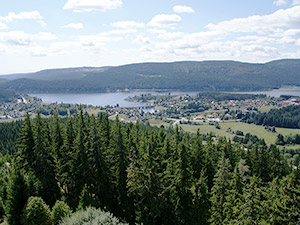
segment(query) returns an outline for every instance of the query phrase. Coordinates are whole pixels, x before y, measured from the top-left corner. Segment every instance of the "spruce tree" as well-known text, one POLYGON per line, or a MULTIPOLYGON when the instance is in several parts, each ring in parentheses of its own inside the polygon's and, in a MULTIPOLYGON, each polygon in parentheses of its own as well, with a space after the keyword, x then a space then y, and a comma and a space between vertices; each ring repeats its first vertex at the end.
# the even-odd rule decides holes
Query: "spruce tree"
POLYGON ((212 203, 211 210, 211 216, 210 220, 211 224, 222 224, 225 218, 225 215, 223 209, 224 205, 226 202, 227 191, 230 187, 230 181, 232 176, 230 170, 231 170, 231 166, 229 160, 225 158, 225 154, 223 153, 218 165, 218 170, 214 178, 214 184, 211 191, 211 205, 212 203))
POLYGON ((35 162, 32 168, 37 178, 41 181, 42 187, 42 192, 40 193, 41 197, 45 200, 45 202, 51 206, 54 205, 55 201, 60 197, 60 191, 56 181, 55 172, 55 164, 51 153, 49 135, 47 132, 47 129, 49 132, 49 128, 46 123, 45 125, 40 114, 38 110, 35 120, 34 127, 34 144, 35 142, 34 149, 35 162))
POLYGON ((21 217, 23 209, 26 204, 28 197, 28 192, 23 173, 21 172, 19 168, 13 168, 11 172, 10 179, 7 189, 7 199, 5 203, 5 212, 6 216, 5 217, 9 225, 18 225, 22 224, 21 220, 22 218, 21 217))
POLYGON ((127 187, 127 182, 126 184, 127 178, 128 156, 129 154, 127 148, 126 148, 122 129, 121 124, 117 116, 114 122, 112 133, 111 144, 113 168, 116 185, 117 196, 120 214, 121 217, 124 218, 126 217, 128 208, 127 187))
POLYGON ((181 224, 191 224, 191 219, 192 214, 191 214, 193 206, 192 205, 192 194, 191 190, 192 184, 192 177, 190 165, 190 157, 186 145, 180 142, 178 152, 177 161, 175 161, 175 174, 173 184, 173 198, 177 220, 181 224))
POLYGON ((254 176, 252 176, 250 180, 250 182, 244 192, 243 198, 244 200, 242 204, 240 205, 239 212, 238 221, 242 224, 248 225, 257 224, 266 224, 266 218, 268 214, 265 210, 266 209, 263 205, 263 201, 265 193, 264 193, 262 188, 260 186, 262 182, 258 177, 254 176))
POLYGON ((210 216, 209 211, 210 205, 208 188, 207 183, 207 179, 206 179, 204 170, 202 170, 200 174, 200 177, 194 181, 193 188, 192 187, 193 193, 193 205, 192 224, 199 224, 203 225, 208 224, 209 214, 210 216))
POLYGON ((34 145, 35 145, 34 140, 32 126, 30 117, 28 113, 25 116, 24 123, 23 123, 21 131, 19 135, 18 143, 17 144, 21 163, 27 170, 32 169, 34 163, 36 159, 35 158, 33 153, 34 145))

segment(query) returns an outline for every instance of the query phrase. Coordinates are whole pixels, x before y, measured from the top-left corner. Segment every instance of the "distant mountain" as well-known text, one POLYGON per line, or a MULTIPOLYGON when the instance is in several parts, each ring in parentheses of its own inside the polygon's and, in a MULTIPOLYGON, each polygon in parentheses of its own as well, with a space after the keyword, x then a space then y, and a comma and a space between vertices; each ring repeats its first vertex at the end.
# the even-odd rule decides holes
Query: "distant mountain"
POLYGON ((81 79, 88 75, 91 72, 95 72, 95 71, 100 72, 100 73, 111 67, 81 67, 77 68, 73 68, 53 69, 43 70, 38 72, 32 73, 27 73, 13 74, 0 76, 0 78, 9 80, 24 79, 22 78, 37 80, 55 81, 56 80, 72 80, 81 79))
POLYGON ((233 61, 192 61, 165 63, 144 63, 132 64, 114 67, 100 67, 96 68, 90 67, 63 69, 46 70, 35 73, 27 74, 20 77, 16 76, 12 79, 6 76, 2 78, 11 79, 0 83, 0 87, 26 93, 65 92, 75 93, 84 92, 103 92, 130 89, 182 90, 187 91, 243 91, 266 90, 275 88, 279 88, 286 85, 300 86, 300 59, 284 59, 261 64, 245 63, 233 61))

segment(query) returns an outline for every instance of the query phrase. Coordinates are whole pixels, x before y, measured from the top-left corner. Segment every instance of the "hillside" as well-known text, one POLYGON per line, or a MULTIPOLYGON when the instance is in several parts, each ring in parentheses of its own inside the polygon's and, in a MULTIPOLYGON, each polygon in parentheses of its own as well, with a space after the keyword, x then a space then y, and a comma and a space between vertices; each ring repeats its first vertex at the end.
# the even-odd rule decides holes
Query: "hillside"
MULTIPOLYGON (((300 60, 296 59, 285 59, 262 64, 243 63, 234 61, 206 61, 198 62, 194 61, 186 62, 160 63, 146 63, 132 64, 115 67, 102 67, 94 68, 90 67, 63 69, 46 70, 22 76, 21 79, 15 79, 0 83, 0 87, 6 88, 20 92, 33 93, 40 92, 102 92, 129 89, 148 89, 202 91, 246 91, 263 90, 279 88, 285 85, 292 85, 300 86, 300 60)), ((11 79, 8 75, 2 78, 11 79)))

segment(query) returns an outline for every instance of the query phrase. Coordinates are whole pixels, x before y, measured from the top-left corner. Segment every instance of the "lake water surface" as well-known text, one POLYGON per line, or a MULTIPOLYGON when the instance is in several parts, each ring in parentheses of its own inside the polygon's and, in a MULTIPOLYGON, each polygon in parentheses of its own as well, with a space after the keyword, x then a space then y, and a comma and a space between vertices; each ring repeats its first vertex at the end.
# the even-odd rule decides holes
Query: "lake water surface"
MULTIPOLYGON (((158 92, 136 91, 134 92, 128 92, 106 93, 95 93, 73 94, 60 93, 42 94, 30 94, 30 96, 34 96, 40 98, 44 101, 54 103, 60 103, 85 104, 97 106, 104 106, 109 105, 114 106, 118 104, 121 107, 136 107, 147 106, 147 103, 135 102, 129 102, 124 100, 130 96, 132 96, 144 94, 161 95, 170 93, 171 95, 188 94, 193 96, 200 92, 158 92)), ((269 91, 244 92, 230 92, 233 93, 237 93, 262 94, 266 94, 267 96, 278 97, 281 95, 289 95, 300 96, 300 88, 281 88, 281 89, 269 91)))
POLYGON ((142 92, 137 91, 135 92, 128 92, 106 93, 90 93, 74 94, 58 93, 36 94, 28 94, 31 96, 37 97, 41 99, 46 102, 56 103, 61 103, 61 102, 65 103, 80 104, 85 104, 97 106, 104 106, 108 105, 113 106, 119 104, 120 107, 137 107, 146 106, 149 104, 147 103, 135 102, 131 102, 124 100, 130 96, 145 94, 160 95, 167 94, 169 93, 173 95, 184 94, 195 95, 199 92, 146 92, 148 91, 142 92))

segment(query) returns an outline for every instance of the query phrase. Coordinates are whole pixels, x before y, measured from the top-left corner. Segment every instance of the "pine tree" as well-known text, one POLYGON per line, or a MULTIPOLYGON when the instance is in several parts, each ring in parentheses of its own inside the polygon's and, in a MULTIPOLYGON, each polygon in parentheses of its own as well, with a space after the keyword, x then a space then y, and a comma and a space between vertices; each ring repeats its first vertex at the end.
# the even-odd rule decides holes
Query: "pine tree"
POLYGON ((26 204, 28 197, 27 191, 27 187, 25 181, 24 176, 21 172, 19 168, 13 168, 10 177, 10 179, 7 190, 7 199, 5 203, 5 207, 6 219, 9 225, 18 225, 22 224, 21 221, 21 217, 23 209, 26 204))
POLYGON ((128 156, 128 152, 125 145, 121 124, 117 116, 114 122, 112 133, 111 143, 113 168, 116 185, 117 196, 119 206, 120 214, 121 217, 124 218, 126 217, 128 208, 127 187, 126 181, 127 179, 128 156))
POLYGON ((224 221, 225 217, 223 210, 224 205, 226 201, 227 191, 230 187, 230 181, 232 176, 230 171, 231 169, 230 163, 228 159, 226 159, 224 154, 223 154, 219 162, 218 166, 218 170, 214 178, 214 184, 211 191, 212 196, 211 197, 211 216, 210 220, 211 224, 220 224, 224 221))
POLYGON ((242 205, 243 199, 243 186, 245 185, 242 181, 242 177, 238 169, 239 168, 235 168, 232 178, 229 183, 230 189, 227 190, 226 199, 224 206, 223 211, 225 218, 223 222, 223 224, 237 224, 238 222, 238 218, 240 206, 242 205))
POLYGON ((199 224, 203 225, 208 224, 209 214, 209 210, 210 206, 208 189, 206 177, 204 177, 205 173, 204 170, 202 170, 198 179, 199 180, 195 180, 193 188, 193 214, 192 216, 193 220, 192 224, 199 224))
POLYGON ((206 156, 203 145, 202 144, 202 139, 200 135, 200 130, 198 129, 197 133, 194 139, 192 146, 192 165, 193 175, 194 179, 199 179, 201 174, 202 170, 205 169, 206 163, 207 163, 206 156))
POLYGON ((72 188, 73 203, 71 203, 71 207, 74 207, 74 205, 78 205, 80 195, 84 186, 89 184, 89 180, 91 177, 90 171, 88 167, 89 166, 88 157, 88 152, 86 146, 86 142, 87 137, 86 130, 86 126, 82 108, 80 108, 79 114, 77 117, 74 144, 74 151, 72 160, 71 171, 72 180, 73 184, 72 183, 72 188))
MULTIPOLYGON (((59 118, 57 113, 57 111, 52 119, 51 140, 51 145, 54 158, 56 164, 56 168, 58 168, 58 170, 63 166, 63 148, 62 150, 63 142, 62 134, 61 130, 59 118)), ((56 171, 58 175, 60 171, 56 171)))
POLYGON ((65 202, 57 200, 55 204, 52 209, 51 213, 51 217, 52 223, 54 225, 58 225, 62 220, 63 219, 70 216, 71 214, 71 210, 70 208, 65 202))
POLYGON ((35 146, 33 135, 31 120, 29 115, 28 112, 25 116, 24 123, 23 123, 21 131, 19 135, 18 143, 17 143, 19 151, 20 158, 19 158, 24 167, 29 170, 30 169, 32 168, 35 161, 34 154, 33 155, 34 144, 35 146))
POLYGON ((28 200, 26 205, 23 211, 22 218, 22 224, 27 225, 51 225, 51 213, 49 207, 45 203, 42 198, 38 197, 30 197, 28 200))
POLYGON ((32 168, 37 178, 41 181, 42 187, 42 191, 40 194, 42 198, 46 201, 46 203, 52 206, 59 197, 60 196, 60 192, 55 176, 55 166, 53 158, 51 153, 49 135, 46 131, 50 129, 44 123, 38 110, 35 120, 34 127, 34 144, 35 142, 34 149, 35 162, 32 168))
POLYGON ((100 207, 102 208, 107 207, 112 208, 111 189, 111 182, 110 178, 111 176, 111 171, 107 164, 105 151, 106 147, 104 147, 100 137, 100 132, 96 124, 95 118, 93 115, 90 121, 89 138, 88 137, 89 144, 89 168, 91 168, 91 176, 92 174, 91 185, 92 191, 95 195, 95 199, 96 207, 100 207))
POLYGON ((181 224, 191 224, 191 216, 192 216, 191 212, 193 207, 192 204, 192 194, 191 190, 192 184, 192 176, 190 170, 190 158, 187 148, 184 143, 180 143, 179 146, 177 160, 175 163, 175 175, 173 183, 173 198, 177 220, 181 224))
POLYGON ((264 196, 263 189, 259 186, 262 182, 260 179, 255 176, 251 177, 250 182, 244 192, 244 201, 239 208, 240 212, 238 217, 238 221, 242 224, 248 225, 257 224, 266 224, 266 218, 268 214, 265 210, 265 206, 264 208, 263 203, 264 196))
POLYGON ((63 138, 63 144, 61 152, 61 157, 59 165, 60 166, 56 168, 59 184, 62 191, 63 196, 66 202, 73 208, 77 207, 76 196, 77 193, 75 191, 74 185, 75 186, 72 172, 74 164, 74 157, 75 153, 74 144, 75 135, 73 125, 73 121, 71 117, 69 117, 66 122, 63 138))
POLYGON ((159 179, 159 165, 158 160, 159 156, 153 135, 152 133, 147 143, 146 151, 143 156, 143 161, 139 164, 143 165, 141 167, 142 172, 140 180, 141 180, 141 184, 139 208, 141 214, 139 219, 145 224, 157 224, 160 216, 160 208, 159 206, 161 201, 159 194, 161 191, 161 185, 159 179))

